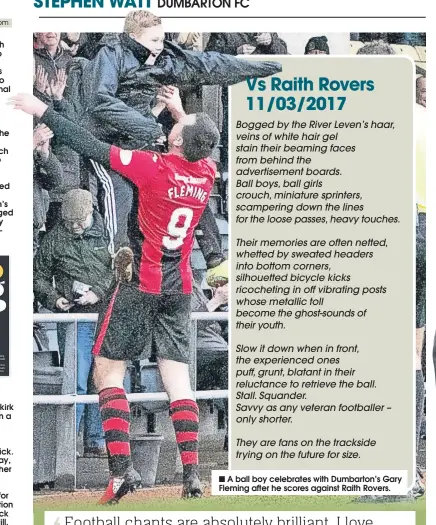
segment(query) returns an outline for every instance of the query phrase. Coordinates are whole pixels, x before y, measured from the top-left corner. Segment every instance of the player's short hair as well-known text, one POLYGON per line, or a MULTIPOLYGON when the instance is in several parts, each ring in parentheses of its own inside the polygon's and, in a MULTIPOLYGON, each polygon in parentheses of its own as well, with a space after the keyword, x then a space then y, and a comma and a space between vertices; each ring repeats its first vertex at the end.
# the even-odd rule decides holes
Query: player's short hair
POLYGON ((197 113, 196 115, 195 123, 190 125, 185 125, 182 131, 183 145, 183 156, 190 162, 194 162, 211 156, 214 149, 218 146, 220 138, 220 134, 215 124, 207 114, 203 113, 197 113))
POLYGON ((395 50, 386 42, 379 40, 378 42, 377 40, 366 44, 357 51, 357 55, 396 55, 395 50))
POLYGON ((127 14, 124 24, 124 32, 128 34, 140 34, 144 30, 151 27, 157 26, 162 24, 161 18, 160 18, 148 11, 144 10, 133 10, 127 14))

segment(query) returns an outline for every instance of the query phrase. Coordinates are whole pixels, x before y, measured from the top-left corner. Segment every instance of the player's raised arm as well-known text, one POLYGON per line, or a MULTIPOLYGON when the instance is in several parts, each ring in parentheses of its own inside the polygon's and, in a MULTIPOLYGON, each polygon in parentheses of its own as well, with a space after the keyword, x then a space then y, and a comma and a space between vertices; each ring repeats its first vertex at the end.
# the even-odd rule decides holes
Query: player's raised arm
POLYGON ((137 185, 141 185, 145 182, 144 174, 152 174, 155 165, 151 152, 133 151, 127 151, 105 143, 97 139, 85 129, 60 115, 35 96, 27 94, 19 94, 9 99, 14 108, 22 110, 26 113, 37 117, 53 131, 58 142, 66 145, 78 153, 97 162, 107 168, 114 169, 137 185))
POLYGON ((52 130, 55 135, 58 142, 66 145, 78 153, 92 159, 110 169, 110 154, 111 146, 96 139, 93 135, 83 128, 75 123, 63 117, 55 111, 51 109, 43 102, 33 95, 21 93, 9 99, 9 103, 13 105, 14 109, 18 109, 26 113, 37 117, 52 130))

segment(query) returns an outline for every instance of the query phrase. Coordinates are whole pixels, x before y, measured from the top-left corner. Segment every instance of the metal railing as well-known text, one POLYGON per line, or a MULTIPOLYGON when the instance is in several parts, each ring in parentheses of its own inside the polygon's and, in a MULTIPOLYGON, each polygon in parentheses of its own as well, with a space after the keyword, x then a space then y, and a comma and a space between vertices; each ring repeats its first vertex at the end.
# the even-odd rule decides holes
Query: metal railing
MULTIPOLYGON (((36 323, 71 323, 76 321, 79 322, 92 322, 96 323, 98 320, 98 314, 89 314, 67 313, 41 313, 39 314, 33 314, 33 321, 36 323)), ((228 321, 228 312, 193 312, 191 315, 191 321, 228 321)))
MULTIPOLYGON (((98 395, 75 395, 77 381, 76 377, 78 332, 78 323, 97 323, 99 315, 95 314, 46 313, 48 314, 34 314, 33 321, 39 324, 67 324, 63 330, 65 339, 63 345, 65 352, 58 393, 45 395, 39 394, 33 396, 34 412, 34 425, 41 425, 41 432, 36 433, 37 438, 34 442, 34 485, 44 484, 51 480, 57 490, 75 490, 77 486, 77 466, 76 449, 77 439, 76 416, 76 404, 98 403, 98 395)), ((228 313, 195 312, 191 314, 193 334, 192 332, 190 353, 193 359, 190 365, 191 387, 195 392, 197 359, 197 321, 228 321, 228 313)), ((167 401, 169 396, 163 391, 156 392, 126 394, 129 401, 152 405, 156 402, 167 401)), ((228 390, 212 390, 210 391, 196 391, 196 399, 201 400, 227 399, 228 390)), ((38 385, 46 386, 44 373, 41 373, 38 385)), ((163 390, 163 385, 156 383, 155 388, 163 390)), ((153 364, 152 367, 158 375, 157 365, 153 364)), ((35 367, 36 373, 43 370, 35 367)), ((162 411, 157 409, 157 413, 162 411)))
MULTIPOLYGON (((99 402, 99 395, 72 395, 64 394, 62 395, 33 395, 33 404, 48 405, 68 405, 76 403, 79 404, 91 404, 99 402)), ((162 392, 156 393, 143 393, 125 394, 129 402, 161 401, 167 401, 168 397, 166 393, 162 392)), ((200 391, 196 392, 196 400, 228 399, 228 390, 212 390, 208 391, 200 391)))
MULTIPOLYGON (((97 323, 99 314, 42 313, 44 314, 33 314, 33 322, 41 324, 54 323, 74 323, 75 327, 74 348, 74 355, 76 354, 77 340, 77 323, 89 322, 90 323, 97 323)), ((33 404, 46 405, 58 405, 87 404, 98 403, 98 395, 77 395, 69 393, 54 395, 33 395, 33 404)), ((195 326, 193 337, 194 353, 194 360, 196 365, 196 325, 198 321, 228 321, 228 312, 193 312, 190 317, 195 326)), ((164 392, 156 392, 154 393, 141 393, 127 394, 127 399, 131 402, 140 402, 167 401, 169 396, 164 392)), ((196 398, 200 400, 225 399, 228 398, 228 390, 196 391, 196 398)), ((75 358, 70 363, 74 362, 75 369, 75 358)))

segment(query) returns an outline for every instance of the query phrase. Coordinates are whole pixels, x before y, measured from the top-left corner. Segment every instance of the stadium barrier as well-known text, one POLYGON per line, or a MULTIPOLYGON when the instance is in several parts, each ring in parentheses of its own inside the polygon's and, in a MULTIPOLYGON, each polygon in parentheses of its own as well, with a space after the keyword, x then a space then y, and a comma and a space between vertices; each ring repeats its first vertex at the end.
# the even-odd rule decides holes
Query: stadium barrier
MULTIPOLYGON (((34 411, 34 428, 42 430, 36 432, 37 438, 34 442, 34 485, 50 483, 54 488, 62 490, 75 490, 76 486, 76 404, 98 403, 98 395, 76 395, 76 381, 77 325, 84 322, 97 323, 99 314, 62 314, 44 313, 33 315, 33 323, 38 324, 66 324, 64 347, 65 351, 62 376, 57 378, 49 387, 49 392, 35 393, 33 397, 34 411), (55 459, 51 452, 56 449, 55 459)), ((228 399, 228 390, 196 391, 195 386, 196 381, 197 321, 228 321, 228 312, 192 312, 191 317, 193 330, 191 351, 192 359, 191 371, 192 386, 198 400, 228 399)), ((128 401, 135 402, 150 403, 169 400, 166 392, 127 393, 128 401)), ((44 374, 40 379, 44 382, 44 374)))
MULTIPOLYGON (((98 320, 98 314, 81 314, 67 313, 63 314, 59 313, 42 313, 38 314, 33 314, 33 321, 36 323, 54 323, 52 322, 61 323, 84 322, 92 322, 96 323, 98 320)), ((191 317, 191 321, 228 321, 228 312, 192 312, 191 317)))
MULTIPOLYGON (((77 404, 89 404, 98 403, 99 399, 98 395, 33 395, 33 404, 48 405, 67 405, 76 403, 77 404)), ((166 393, 157 392, 159 393, 144 393, 126 394, 128 401, 133 402, 160 401, 167 401, 168 397, 166 393)), ((209 391, 196 391, 196 400, 228 399, 228 390, 211 390, 209 391)))

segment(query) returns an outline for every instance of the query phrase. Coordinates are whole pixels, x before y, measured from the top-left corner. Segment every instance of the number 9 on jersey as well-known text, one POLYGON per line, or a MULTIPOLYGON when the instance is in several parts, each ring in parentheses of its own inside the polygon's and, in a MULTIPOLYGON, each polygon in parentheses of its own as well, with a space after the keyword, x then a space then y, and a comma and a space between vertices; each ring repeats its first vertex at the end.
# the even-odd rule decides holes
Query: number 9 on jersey
POLYGON ((162 243, 164 247, 169 250, 176 250, 182 246, 193 218, 193 210, 189 208, 176 208, 172 214, 167 227, 167 231, 168 235, 163 237, 162 243))

